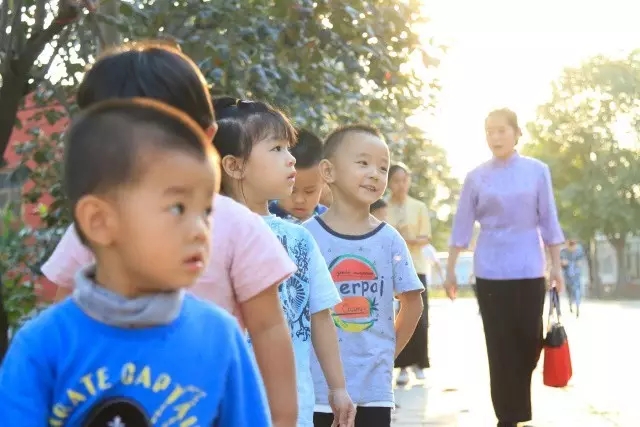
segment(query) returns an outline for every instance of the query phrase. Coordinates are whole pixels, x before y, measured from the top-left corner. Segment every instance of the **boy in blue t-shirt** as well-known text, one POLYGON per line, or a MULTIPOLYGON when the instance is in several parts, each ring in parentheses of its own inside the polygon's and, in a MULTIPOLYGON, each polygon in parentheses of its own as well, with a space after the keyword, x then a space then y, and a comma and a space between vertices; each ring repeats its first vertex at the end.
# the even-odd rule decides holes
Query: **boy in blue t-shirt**
POLYGON ((96 263, 78 274, 73 296, 41 313, 18 330, 0 369, 0 410, 2 425, 23 427, 64 426, 164 426, 168 425, 233 427, 270 425, 264 394, 252 357, 234 318, 222 310, 183 292, 191 285, 208 261, 211 203, 219 185, 218 158, 202 129, 184 114, 161 103, 143 99, 106 101, 87 110, 75 121, 66 135, 64 180, 78 234, 95 255, 96 263))
POLYGON ((327 207, 319 203, 323 189, 326 185, 320 175, 318 166, 322 158, 323 141, 309 130, 301 129, 297 133, 297 143, 289 150, 296 161, 296 176, 294 185, 291 195, 279 200, 271 201, 269 205, 269 211, 278 217, 294 223, 299 224, 316 215, 320 215, 326 211, 327 207))

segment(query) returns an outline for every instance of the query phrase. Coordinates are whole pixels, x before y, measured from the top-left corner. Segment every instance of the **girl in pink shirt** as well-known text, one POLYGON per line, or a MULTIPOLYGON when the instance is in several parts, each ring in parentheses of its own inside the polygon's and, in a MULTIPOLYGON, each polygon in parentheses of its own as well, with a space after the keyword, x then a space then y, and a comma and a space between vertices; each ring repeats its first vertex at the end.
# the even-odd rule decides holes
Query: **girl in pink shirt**
MULTIPOLYGON (((262 219, 247 208, 224 196, 216 195, 213 214, 214 224, 210 264, 191 290, 197 295, 214 302, 234 314, 249 333, 267 393, 274 427, 295 427, 297 418, 297 394, 293 351, 289 331, 279 302, 277 286, 295 271, 296 267, 276 237, 262 219)), ((158 99, 187 113, 213 137, 217 129, 214 113, 204 77, 194 63, 177 49, 163 43, 137 42, 135 44, 123 45, 101 57, 86 74, 78 89, 77 100, 79 107, 83 109, 108 98, 146 97, 158 99)), ((72 225, 67 230, 54 252, 42 268, 44 275, 59 287, 55 297, 58 301, 72 293, 74 275, 84 266, 93 262, 93 255, 80 241, 72 225)))

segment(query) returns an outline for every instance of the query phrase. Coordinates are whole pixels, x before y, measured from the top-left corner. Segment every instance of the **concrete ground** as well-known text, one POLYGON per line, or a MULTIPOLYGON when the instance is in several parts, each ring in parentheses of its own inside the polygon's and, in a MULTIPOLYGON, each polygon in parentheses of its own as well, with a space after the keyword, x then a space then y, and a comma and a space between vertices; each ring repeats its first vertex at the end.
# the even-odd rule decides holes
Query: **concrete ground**
MULTIPOLYGON (((640 427, 640 394, 637 387, 640 382, 640 351, 637 328, 640 324, 640 303, 588 302, 583 305, 580 319, 572 318, 566 306, 564 320, 571 346, 574 376, 568 387, 561 389, 546 388, 542 383, 541 363, 534 375, 533 386, 534 419, 529 425, 537 427, 640 427)), ((446 300, 433 300, 431 304, 430 351, 432 366, 424 382, 414 380, 406 387, 396 390, 396 399, 399 407, 394 413, 394 427, 438 426, 443 427, 494 427, 496 422, 490 400, 487 361, 481 322, 474 299, 465 299, 452 303, 446 300)))

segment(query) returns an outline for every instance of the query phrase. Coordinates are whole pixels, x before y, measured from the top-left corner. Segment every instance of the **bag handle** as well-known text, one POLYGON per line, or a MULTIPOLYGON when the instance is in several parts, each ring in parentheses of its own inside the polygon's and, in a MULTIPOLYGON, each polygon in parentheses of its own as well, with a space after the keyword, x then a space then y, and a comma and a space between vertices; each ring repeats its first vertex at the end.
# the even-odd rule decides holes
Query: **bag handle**
POLYGON ((561 322, 561 315, 560 300, 558 291, 556 287, 552 287, 549 291, 550 301, 549 309, 548 322, 549 328, 551 324, 551 319, 555 311, 557 322, 559 325, 561 322))

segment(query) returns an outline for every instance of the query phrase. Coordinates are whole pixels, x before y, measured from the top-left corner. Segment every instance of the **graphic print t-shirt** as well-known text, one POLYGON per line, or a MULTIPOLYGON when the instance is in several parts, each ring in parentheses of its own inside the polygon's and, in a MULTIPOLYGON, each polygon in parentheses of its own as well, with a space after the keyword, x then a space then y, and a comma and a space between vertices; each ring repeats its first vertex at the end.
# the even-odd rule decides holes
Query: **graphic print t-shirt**
MULTIPOLYGON (((244 338, 233 316, 209 303, 186 294, 179 317, 168 325, 128 329, 103 324, 86 315, 71 298, 49 308, 18 331, 0 369, 0 422, 1 426, 42 427, 79 426, 106 401, 118 399, 126 400, 146 414, 151 426, 215 426, 224 427, 253 426, 265 427, 271 425, 262 383, 244 338)), ((107 425, 132 427, 145 425, 129 410, 123 410, 117 415, 105 419, 104 413, 98 417, 107 425)))
MULTIPOLYGON (((349 394, 358 406, 374 403, 378 406, 391 406, 393 402, 392 377, 395 348, 394 310, 393 305, 394 295, 424 289, 413 266, 411 256, 401 235, 392 227, 384 223, 369 233, 359 236, 348 236, 339 234, 330 229, 321 219, 316 217, 303 224, 315 239, 327 263, 333 280, 343 301, 332 309, 332 316, 338 331, 340 350, 349 394)), ((328 405, 328 388, 316 357, 312 356, 312 371, 318 405, 328 405)))
MULTIPOLYGON (((298 402, 299 408, 298 427, 313 427, 313 416, 315 400, 314 385, 311 373, 310 362, 312 344, 311 339, 311 315, 334 306, 340 302, 340 298, 328 270, 324 259, 316 243, 310 233, 304 227, 286 221, 271 214, 264 219, 279 239, 298 268, 297 272, 279 286, 279 295, 290 331, 294 350, 298 391, 298 402)), ((321 369, 319 374, 323 376, 321 369)))

